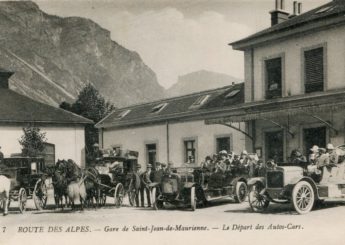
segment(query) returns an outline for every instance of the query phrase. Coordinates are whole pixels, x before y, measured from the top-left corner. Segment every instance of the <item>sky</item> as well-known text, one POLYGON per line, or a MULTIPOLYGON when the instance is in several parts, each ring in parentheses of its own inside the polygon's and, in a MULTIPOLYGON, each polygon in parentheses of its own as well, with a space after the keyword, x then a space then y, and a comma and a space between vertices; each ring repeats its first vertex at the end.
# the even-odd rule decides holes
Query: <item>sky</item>
MULTIPOLYGON (((48 13, 64 17, 71 16, 77 16, 89 18, 110 31, 112 39, 126 48, 138 52, 145 63, 157 74, 158 81, 165 89, 171 86, 177 81, 178 76, 203 69, 227 74, 243 80, 244 74, 244 67, 243 52, 235 51, 227 44, 245 37, 270 26, 270 17, 269 13, 274 7, 274 0, 111 0, 75 0, 71 1, 59 0, 37 0, 36 2, 42 10, 48 13)), ((304 12, 325 3, 331 0, 301 0, 304 12)), ((285 10, 291 13, 293 0, 285 0, 285 10)))

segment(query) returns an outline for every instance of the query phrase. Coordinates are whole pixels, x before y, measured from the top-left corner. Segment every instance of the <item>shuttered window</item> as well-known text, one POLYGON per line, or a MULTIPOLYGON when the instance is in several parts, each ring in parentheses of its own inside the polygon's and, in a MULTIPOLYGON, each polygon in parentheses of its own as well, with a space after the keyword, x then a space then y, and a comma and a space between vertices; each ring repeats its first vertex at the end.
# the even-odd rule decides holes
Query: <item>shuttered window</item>
POLYGON ((312 50, 305 51, 304 55, 305 63, 305 93, 309 93, 313 92, 322 91, 324 90, 324 51, 323 47, 319 47, 321 48, 312 49, 312 50))
POLYGON ((273 58, 275 59, 270 59, 265 61, 266 75, 266 99, 269 99, 282 97, 282 59, 280 58, 273 58))

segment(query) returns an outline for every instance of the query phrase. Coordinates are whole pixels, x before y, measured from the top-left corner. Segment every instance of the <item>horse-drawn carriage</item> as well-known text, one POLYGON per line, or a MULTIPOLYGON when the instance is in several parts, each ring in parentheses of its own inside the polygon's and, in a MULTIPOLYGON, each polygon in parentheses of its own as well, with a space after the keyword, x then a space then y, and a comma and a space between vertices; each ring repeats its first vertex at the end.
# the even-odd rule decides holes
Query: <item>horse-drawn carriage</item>
POLYGON ((126 150, 128 151, 120 151, 103 157, 95 166, 88 169, 89 174, 93 174, 99 179, 98 188, 100 204, 105 206, 107 197, 113 197, 115 206, 119 207, 123 204, 123 199, 126 195, 128 196, 130 205, 134 205, 135 200, 140 184, 140 177, 135 173, 137 168, 138 162, 138 152, 134 151, 126 150))
MULTIPOLYGON (((11 201, 18 201, 19 209, 21 213, 25 212, 27 199, 33 199, 35 204, 36 208, 40 210, 45 208, 47 200, 47 188, 45 183, 46 175, 44 172, 45 170, 45 164, 43 158, 20 157, 11 157, 9 158, 4 158, 1 165, 0 174, 6 176, 10 181, 10 188, 8 206, 9 206, 11 201)), ((2 204, 0 205, 4 208, 2 204)))
POLYGON ((153 208, 157 210, 163 208, 165 203, 169 203, 178 206, 189 206, 193 212, 199 203, 200 204, 204 205, 211 201, 229 197, 234 199, 238 202, 242 202, 245 200, 247 193, 247 184, 248 172, 237 169, 234 171, 229 170, 224 173, 210 173, 199 167, 182 167, 180 168, 176 168, 174 172, 169 172, 164 174, 160 183, 154 183, 150 185, 152 190, 153 208))

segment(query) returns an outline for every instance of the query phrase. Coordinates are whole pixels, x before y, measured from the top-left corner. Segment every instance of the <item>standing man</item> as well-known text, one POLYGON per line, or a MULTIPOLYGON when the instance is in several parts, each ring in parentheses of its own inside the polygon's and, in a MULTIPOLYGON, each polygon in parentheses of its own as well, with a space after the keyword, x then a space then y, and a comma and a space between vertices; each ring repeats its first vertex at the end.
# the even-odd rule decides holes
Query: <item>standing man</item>
POLYGON ((141 175, 141 184, 140 189, 141 203, 141 207, 142 207, 146 206, 143 204, 145 203, 144 198, 144 194, 146 191, 146 195, 148 206, 149 207, 151 207, 150 192, 149 184, 153 182, 151 180, 152 170, 152 166, 151 164, 147 164, 147 170, 143 173, 141 175))
POLYGON ((141 177, 140 179, 141 174, 142 174, 140 170, 141 170, 141 166, 139 163, 136 168, 136 169, 133 174, 133 178, 132 181, 134 182, 135 194, 135 201, 136 207, 139 207, 139 195, 141 183, 141 177))
POLYGON ((156 162, 156 168, 153 174, 153 182, 160 183, 163 175, 163 170, 161 168, 161 164, 160 162, 156 162))

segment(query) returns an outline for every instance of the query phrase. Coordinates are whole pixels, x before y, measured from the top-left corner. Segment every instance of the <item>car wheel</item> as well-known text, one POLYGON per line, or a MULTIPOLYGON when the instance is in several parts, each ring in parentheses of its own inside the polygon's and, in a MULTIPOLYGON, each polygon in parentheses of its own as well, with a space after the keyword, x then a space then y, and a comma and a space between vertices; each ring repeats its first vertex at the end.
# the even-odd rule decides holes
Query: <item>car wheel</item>
POLYGON ((245 182, 240 181, 236 183, 235 195, 234 197, 236 202, 239 203, 241 203, 246 200, 245 199, 247 195, 247 186, 245 182))
POLYGON ((191 189, 190 200, 191 210, 194 211, 196 210, 196 204, 197 202, 195 192, 195 187, 192 187, 191 189))
POLYGON ((315 197, 313 188, 312 187, 309 182, 303 181, 299 181, 294 187, 292 193, 292 198, 294 209, 300 214, 305 214, 311 211, 314 205, 315 200, 314 197, 315 197))
POLYGON ((249 201, 249 204, 251 208, 254 212, 262 212, 266 210, 268 208, 269 204, 269 200, 268 200, 261 194, 260 193, 263 189, 264 187, 261 185, 263 184, 254 184, 250 189, 248 197, 249 201))

